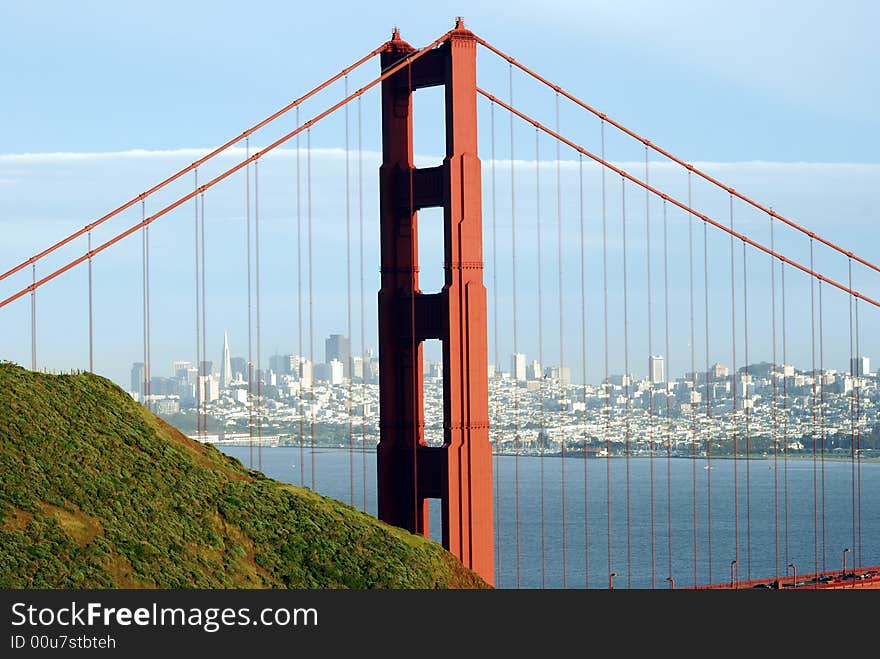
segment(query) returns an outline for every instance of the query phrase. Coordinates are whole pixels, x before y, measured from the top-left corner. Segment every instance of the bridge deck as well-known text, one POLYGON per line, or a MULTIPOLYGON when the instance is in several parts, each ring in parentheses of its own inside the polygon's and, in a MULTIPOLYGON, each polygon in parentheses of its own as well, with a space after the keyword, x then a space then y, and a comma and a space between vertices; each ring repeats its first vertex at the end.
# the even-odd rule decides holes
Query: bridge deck
POLYGON ((724 589, 751 589, 755 588, 786 589, 880 589, 880 566, 870 566, 844 571, 840 570, 792 575, 777 578, 718 583, 690 588, 697 590, 724 589))

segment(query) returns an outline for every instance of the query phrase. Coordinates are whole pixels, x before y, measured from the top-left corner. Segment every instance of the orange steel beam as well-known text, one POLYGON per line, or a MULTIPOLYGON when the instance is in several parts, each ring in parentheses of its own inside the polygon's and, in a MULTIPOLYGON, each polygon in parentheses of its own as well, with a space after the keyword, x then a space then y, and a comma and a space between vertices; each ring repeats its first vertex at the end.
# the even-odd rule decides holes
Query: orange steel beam
MULTIPOLYGON (((852 568, 845 570, 831 570, 817 573, 813 572, 769 578, 737 581, 734 587, 738 589, 747 589, 764 584, 779 583, 780 588, 805 589, 879 588, 880 588, 880 565, 858 568, 852 568), (823 577, 834 577, 840 579, 846 574, 860 575, 860 579, 854 579, 820 582, 816 580, 823 577), (796 586, 799 582, 804 585, 796 586)), ((693 590, 731 589, 730 581, 726 582, 694 586, 684 589, 693 590)))
POLYGON ((381 75, 305 123, 275 141, 266 147, 170 204, 159 211, 109 240, 14 294, 0 301, 0 309, 31 292, 139 230, 240 170, 312 126, 414 61, 448 38, 448 32, 427 46, 402 59, 384 71, 381 75))
POLYGON ((759 203, 677 157, 609 117, 548 80, 498 49, 479 37, 475 37, 477 42, 495 54, 578 105, 651 149, 757 209, 777 219, 800 232, 842 254, 875 271, 880 273, 880 267, 858 256, 852 252, 818 235, 759 203))
POLYGON ((0 281, 5 279, 85 234, 101 224, 122 212, 223 152, 230 147, 299 105, 363 64, 381 52, 385 47, 384 43, 368 54, 294 101, 215 149, 208 154, 115 209, 30 258, 0 275, 0 281))
POLYGON ((666 194, 571 141, 522 112, 514 108, 483 89, 477 87, 477 92, 491 101, 575 150, 655 195, 749 245, 821 281, 833 286, 846 293, 864 301, 880 309, 880 302, 818 273, 811 269, 796 262, 733 230, 721 223, 691 208, 686 204, 666 194))

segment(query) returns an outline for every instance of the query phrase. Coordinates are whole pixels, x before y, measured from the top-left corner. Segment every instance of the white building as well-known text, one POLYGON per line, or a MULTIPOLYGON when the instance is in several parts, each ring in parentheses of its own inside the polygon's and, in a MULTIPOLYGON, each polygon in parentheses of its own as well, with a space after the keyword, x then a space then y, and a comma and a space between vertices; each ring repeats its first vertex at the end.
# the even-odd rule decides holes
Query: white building
POLYGON ((665 382, 664 357, 652 355, 649 358, 648 370, 651 383, 656 384, 665 382))
POLYGON ((526 381, 526 356, 522 353, 514 353, 511 357, 511 376, 517 381, 526 381))
POLYGON ((219 381, 212 375, 205 376, 199 376, 199 402, 213 402, 219 398, 220 392, 219 381))
POLYGON ((328 366, 329 366, 329 380, 331 385, 334 386, 342 384, 344 377, 344 365, 339 359, 332 359, 328 366))

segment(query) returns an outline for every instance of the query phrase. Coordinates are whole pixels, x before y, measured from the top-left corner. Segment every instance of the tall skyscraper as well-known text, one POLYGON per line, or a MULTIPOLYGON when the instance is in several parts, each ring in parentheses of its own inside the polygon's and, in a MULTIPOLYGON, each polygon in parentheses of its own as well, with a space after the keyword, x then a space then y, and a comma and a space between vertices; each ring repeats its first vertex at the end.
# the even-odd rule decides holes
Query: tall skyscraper
POLYGON ((858 357, 851 358, 851 364, 852 374, 859 377, 869 375, 870 373, 870 358, 866 356, 862 356, 858 357))
POLYGON ((132 364, 131 373, 131 391, 141 395, 144 393, 144 383, 145 371, 143 362, 136 362, 132 364))
POLYGON ((514 353, 511 357, 511 377, 517 381, 525 381, 527 373, 526 364, 526 355, 522 353, 514 353))
POLYGON ((234 357, 230 359, 231 372, 233 379, 237 379, 247 381, 248 377, 248 369, 247 360, 241 357, 234 357))
POLYGON ((231 357, 228 340, 228 333, 224 331, 224 341, 220 374, 220 389, 226 389, 229 387, 232 380, 231 357))
POLYGON ((335 359, 342 363, 344 377, 350 377, 350 371, 351 343, 348 337, 338 334, 331 334, 325 341, 325 363, 330 364, 335 359))
POLYGON ((186 379, 186 374, 189 368, 192 367, 192 363, 188 361, 173 361, 171 373, 173 378, 180 379, 186 379))
POLYGON ((648 369, 650 381, 654 384, 663 383, 665 382, 664 362, 664 358, 661 354, 660 356, 650 355, 649 360, 648 369))

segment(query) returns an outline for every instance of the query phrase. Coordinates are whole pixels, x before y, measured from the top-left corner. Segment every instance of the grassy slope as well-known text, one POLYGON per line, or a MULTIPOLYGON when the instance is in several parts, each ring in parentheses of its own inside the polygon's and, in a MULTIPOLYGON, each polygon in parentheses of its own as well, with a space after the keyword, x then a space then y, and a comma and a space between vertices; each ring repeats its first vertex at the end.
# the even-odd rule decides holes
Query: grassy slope
POLYGON ((384 524, 344 504, 303 489, 273 481, 214 449, 190 440, 140 406, 110 381, 93 375, 49 375, 30 372, 10 364, 0 363, 0 588, 198 587, 387 588, 486 587, 482 581, 436 544, 384 524))

